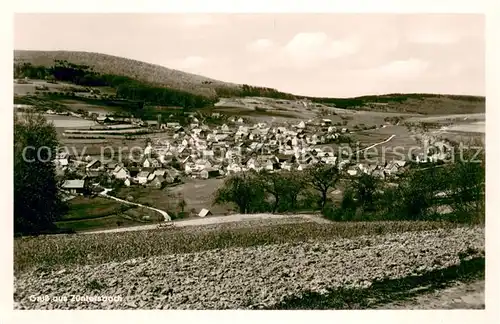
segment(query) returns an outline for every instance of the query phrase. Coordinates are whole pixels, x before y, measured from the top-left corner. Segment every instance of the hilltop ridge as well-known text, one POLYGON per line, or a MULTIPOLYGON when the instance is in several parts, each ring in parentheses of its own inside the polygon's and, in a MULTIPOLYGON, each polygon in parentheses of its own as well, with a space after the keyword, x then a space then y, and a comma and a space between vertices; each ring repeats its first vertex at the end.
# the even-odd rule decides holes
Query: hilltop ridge
MULTIPOLYGON (((14 64, 28 63, 34 66, 49 68, 57 61, 64 61, 79 65, 85 65, 91 67, 94 72, 104 75, 123 76, 136 81, 132 87, 155 87, 155 93, 162 92, 164 88, 207 98, 212 102, 225 97, 265 97, 275 99, 307 99, 313 102, 337 108, 369 110, 376 111, 407 113, 440 114, 485 113, 485 98, 478 96, 455 95, 449 94, 424 94, 414 93, 406 94, 396 93, 380 95, 367 95, 350 98, 343 98, 300 96, 270 88, 231 83, 206 77, 136 60, 105 54, 80 51, 50 51, 28 50, 14 50, 14 64)), ((198 101, 203 103, 205 99, 197 98, 198 101)))
POLYGON ((186 91, 196 94, 210 96, 215 96, 215 87, 223 87, 238 88, 240 85, 221 81, 202 76, 173 69, 158 65, 121 57, 105 54, 91 52, 77 51, 49 51, 27 50, 14 50, 14 63, 30 63, 34 65, 49 67, 53 64, 55 60, 64 60, 76 64, 85 64, 93 67, 95 71, 104 74, 112 74, 126 76, 137 80, 155 85, 174 88, 178 90, 186 91))

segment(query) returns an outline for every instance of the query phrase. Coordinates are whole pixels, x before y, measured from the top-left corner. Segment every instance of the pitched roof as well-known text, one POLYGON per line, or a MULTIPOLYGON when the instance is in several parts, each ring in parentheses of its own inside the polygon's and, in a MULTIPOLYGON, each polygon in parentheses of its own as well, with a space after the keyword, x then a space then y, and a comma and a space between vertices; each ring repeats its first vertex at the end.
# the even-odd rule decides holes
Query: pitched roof
POLYGON ((398 166, 403 167, 406 165, 406 161, 404 160, 395 160, 394 163, 396 163, 398 166))
POLYGON ((198 216, 200 217, 204 217, 212 213, 207 209, 203 208, 199 213, 198 216))
POLYGON ((86 167, 89 168, 93 166, 93 165, 98 163, 99 162, 100 164, 100 161, 96 159, 93 159, 92 161, 88 163, 86 167))
POLYGON ((158 169, 160 170, 155 170, 154 173, 156 176, 164 176, 166 172, 166 170, 164 169, 158 169))
POLYGON ((149 171, 142 171, 138 173, 137 176, 138 177, 148 177, 150 173, 149 171))
POLYGON ((94 178, 98 177, 100 174, 100 172, 96 171, 87 171, 86 174, 87 177, 94 178))
POLYGON ((62 187, 66 189, 80 189, 84 188, 85 182, 84 180, 74 179, 76 180, 67 180, 63 183, 62 187))

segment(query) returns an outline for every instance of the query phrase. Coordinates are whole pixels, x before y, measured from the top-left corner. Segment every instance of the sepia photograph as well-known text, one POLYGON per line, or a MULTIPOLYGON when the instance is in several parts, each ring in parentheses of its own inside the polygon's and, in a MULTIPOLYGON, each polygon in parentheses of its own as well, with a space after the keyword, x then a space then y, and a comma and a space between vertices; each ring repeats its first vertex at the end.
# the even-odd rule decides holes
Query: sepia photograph
POLYGON ((414 310, 485 309, 485 126, 486 120, 485 15, 470 13, 149 13, 14 13, 12 78, 13 98, 13 310, 414 310))

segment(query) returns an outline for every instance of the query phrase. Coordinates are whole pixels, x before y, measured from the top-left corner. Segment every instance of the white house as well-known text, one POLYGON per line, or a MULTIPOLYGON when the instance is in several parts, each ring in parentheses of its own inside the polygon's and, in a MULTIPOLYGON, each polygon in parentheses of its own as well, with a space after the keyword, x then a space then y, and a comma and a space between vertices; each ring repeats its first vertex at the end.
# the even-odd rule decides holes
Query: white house
POLYGON ((83 193, 85 190, 86 184, 85 180, 81 180, 75 179, 77 180, 67 180, 63 183, 62 188, 63 189, 68 191, 72 193, 72 194, 76 194, 83 193))
POLYGON ((337 159, 337 157, 333 156, 326 156, 328 157, 323 157, 322 160, 323 161, 328 164, 332 164, 332 165, 336 163, 337 159))
POLYGON ((395 160, 394 163, 396 163, 400 168, 405 166, 406 165, 406 161, 404 160, 395 160))
POLYGON ((200 171, 199 176, 202 179, 207 179, 209 178, 209 174, 207 170, 205 169, 204 169, 200 171))
POLYGON ((348 169, 347 172, 350 176, 356 176, 358 172, 356 169, 348 169))
POLYGON ((332 122, 331 119, 322 119, 322 125, 331 125, 332 122))
POLYGON ((241 167, 237 164, 236 163, 232 163, 227 167, 227 171, 231 173, 235 173, 240 172, 242 171, 241 167))
POLYGON ((301 120, 297 126, 296 125, 297 128, 302 129, 306 127, 305 123, 302 121, 301 120))
POLYGON ((197 159, 195 163, 195 168, 198 170, 202 170, 206 168, 210 168, 212 165, 208 160, 202 159, 197 159))
POLYGON ((58 159, 54 160, 56 165, 62 167, 68 166, 69 162, 67 158, 61 158, 63 159, 58 159))
POLYGON ((274 165, 272 159, 271 161, 270 159, 265 162, 264 162, 263 166, 265 170, 272 171, 274 169, 274 165))
POLYGON ((308 166, 307 164, 299 164, 297 168, 297 170, 301 171, 305 170, 308 166))
POLYGON ((143 166, 144 168, 157 167, 159 166, 159 164, 158 160, 150 158, 148 158, 143 162, 143 166))
POLYGON ((214 151, 212 150, 204 150, 202 156, 205 158, 210 158, 214 156, 214 151))
POLYGON ((148 178, 150 173, 147 171, 142 171, 138 173, 136 177, 139 184, 144 184, 148 182, 148 178))
POLYGON ((223 124, 221 128, 222 132, 229 132, 230 130, 228 126, 229 125, 223 124))
POLYGON ((120 166, 116 166, 112 173, 115 178, 118 179, 126 179, 130 177, 130 175, 129 171, 125 168, 120 166))
POLYGON ((215 139, 217 142, 224 141, 227 137, 228 139, 228 134, 219 134, 215 135, 215 139))

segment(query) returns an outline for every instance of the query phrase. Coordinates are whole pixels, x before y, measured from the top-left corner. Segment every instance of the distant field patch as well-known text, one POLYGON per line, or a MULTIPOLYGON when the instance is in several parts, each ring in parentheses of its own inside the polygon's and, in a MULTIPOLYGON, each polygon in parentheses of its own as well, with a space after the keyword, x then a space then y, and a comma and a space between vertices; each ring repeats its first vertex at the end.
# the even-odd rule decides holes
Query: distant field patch
MULTIPOLYGON (((413 148, 417 154, 417 148, 421 149, 421 144, 418 143, 404 126, 387 126, 387 127, 374 130, 360 132, 355 134, 355 139, 360 142, 360 148, 365 148, 378 143, 385 141, 393 135, 396 135, 389 141, 376 146, 366 151, 366 157, 371 158, 377 158, 377 162, 385 162, 380 158, 385 158, 386 161, 394 159, 400 159, 403 155, 407 161, 411 155, 410 149, 413 148)), ((361 158, 365 158, 365 153, 360 153, 361 158)))
POLYGON ((456 132, 475 133, 485 133, 485 123, 483 122, 473 122, 475 123, 464 124, 454 125, 446 128, 446 131, 456 132))
MULTIPOLYGON (((81 128, 93 126, 97 124, 97 123, 91 120, 88 120, 72 116, 58 115, 44 114, 44 116, 48 121, 53 123, 56 128, 81 128)), ((21 115, 24 113, 17 113, 21 115)))

